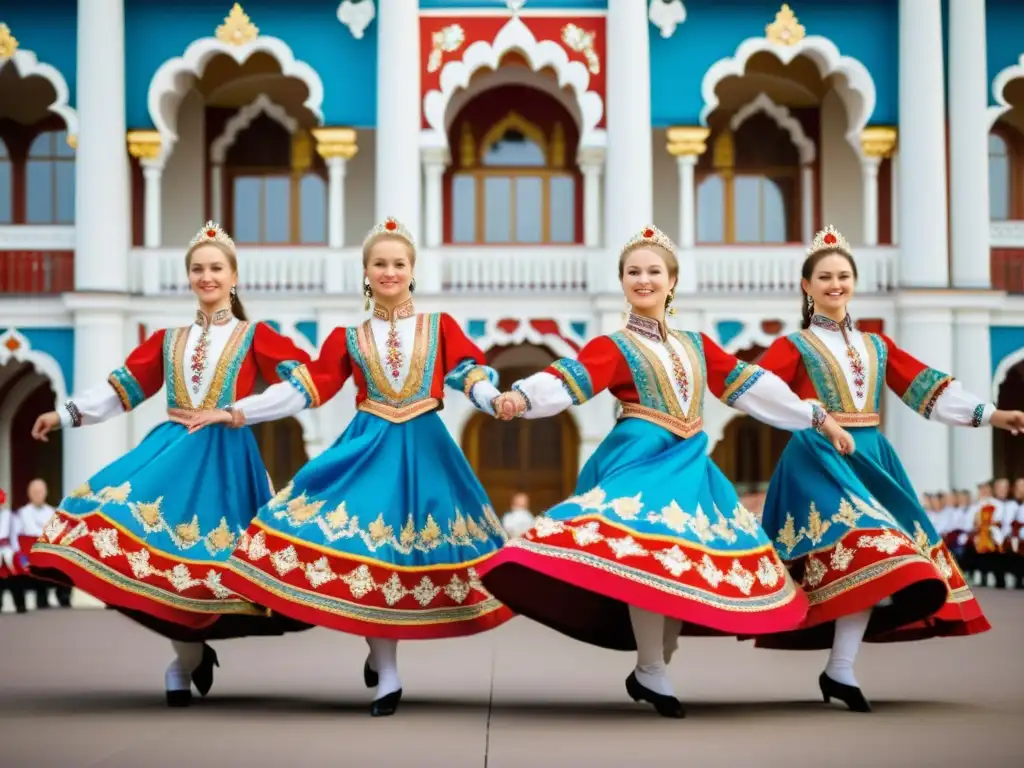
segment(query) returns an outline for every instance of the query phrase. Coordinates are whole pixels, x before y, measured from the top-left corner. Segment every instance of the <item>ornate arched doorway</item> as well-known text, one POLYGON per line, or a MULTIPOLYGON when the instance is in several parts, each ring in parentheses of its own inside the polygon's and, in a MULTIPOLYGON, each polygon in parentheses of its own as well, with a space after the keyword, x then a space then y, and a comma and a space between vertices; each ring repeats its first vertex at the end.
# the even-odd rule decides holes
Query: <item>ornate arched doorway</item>
MULTIPOLYGON (((1024 448, 1020 443, 1020 439, 1003 430, 993 430, 993 463, 995 476, 1013 478, 1024 477, 1024 448)), ((996 406, 1001 409, 1024 409, 1024 361, 1010 368, 1000 386, 996 406)))
POLYGON ((48 501, 56 504, 60 499, 62 488, 63 455, 62 434, 59 430, 51 433, 47 442, 37 442, 30 437, 33 424, 40 414, 53 410, 56 396, 49 379, 37 371, 32 364, 12 359, 0 368, 0 485, 8 492, 11 507, 15 508, 27 503, 27 488, 30 481, 39 477, 46 482, 50 492, 48 501))
POLYGON ((288 418, 257 424, 252 427, 261 455, 275 490, 279 490, 285 486, 308 460, 302 427, 295 418, 288 418))
POLYGON ((712 459, 741 494, 761 492, 765 490, 790 436, 789 432, 777 429, 742 414, 731 420, 725 429, 723 436, 712 451, 712 459))
MULTIPOLYGON (((519 491, 529 494, 531 510, 537 515, 570 495, 574 489, 578 472, 579 434, 572 417, 566 412, 548 419, 503 421, 478 413, 467 424, 462 437, 462 447, 498 514, 507 509, 512 495, 519 491)), ((517 380, 537 372, 555 359, 550 352, 539 346, 524 344, 492 351, 490 363, 500 373, 499 389, 506 390, 517 380)))

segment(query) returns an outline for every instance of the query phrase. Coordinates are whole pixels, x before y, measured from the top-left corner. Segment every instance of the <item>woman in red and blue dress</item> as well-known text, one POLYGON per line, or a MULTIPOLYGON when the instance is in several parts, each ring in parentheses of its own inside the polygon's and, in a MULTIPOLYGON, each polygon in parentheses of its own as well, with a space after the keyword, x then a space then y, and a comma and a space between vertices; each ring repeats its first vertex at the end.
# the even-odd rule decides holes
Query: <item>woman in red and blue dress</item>
POLYGON ((268 325, 247 321, 237 294, 237 260, 233 240, 217 225, 209 221, 191 242, 184 261, 199 307, 192 325, 154 332, 105 382, 66 401, 59 411, 40 415, 31 434, 41 441, 55 428, 79 428, 100 423, 134 409, 165 386, 170 420, 157 426, 135 448, 98 472, 62 502, 29 555, 33 572, 61 583, 70 583, 172 640, 177 655, 165 676, 168 705, 183 706, 190 704, 192 683, 204 696, 212 685, 217 656, 205 641, 253 635, 273 635, 305 626, 267 616, 265 611, 233 593, 223 582, 227 560, 255 514, 273 494, 252 430, 213 429, 194 436, 180 423, 188 413, 222 407, 253 392, 258 379, 278 382, 282 372, 310 359, 308 355, 268 325))
POLYGON ((579 640, 606 648, 637 651, 637 662, 625 685, 632 699, 648 701, 664 717, 684 716, 665 669, 680 634, 761 634, 792 628, 804 620, 807 599, 795 585, 752 514, 740 504, 734 489, 708 456, 708 439, 701 426, 705 391, 762 421, 786 430, 820 429, 843 450, 850 450, 849 436, 819 408, 796 397, 778 378, 725 352, 704 333, 671 331, 665 324, 666 308, 671 304, 678 271, 674 245, 663 233, 650 226, 631 239, 620 252, 619 275, 630 310, 625 329, 590 341, 575 359, 564 359, 514 385, 495 405, 502 417, 545 418, 609 390, 621 405, 621 418, 582 469, 574 496, 546 511, 525 536, 513 540, 479 569, 485 586, 513 610, 579 640))
POLYGON ((856 712, 871 710, 854 676, 853 663, 862 640, 881 642, 981 633, 991 628, 958 566, 928 518, 892 445, 878 430, 880 397, 886 386, 922 416, 948 425, 978 428, 988 425, 1011 430, 1024 429, 1024 414, 997 410, 964 390, 957 381, 915 359, 885 335, 857 331, 846 307, 854 294, 857 269, 847 240, 831 226, 817 234, 802 269, 803 331, 775 340, 758 364, 777 375, 805 400, 817 403, 853 433, 857 452, 844 458, 812 432, 793 434, 771 480, 762 518, 763 528, 810 599, 810 611, 800 628, 756 639, 760 647, 788 649, 832 649, 819 683, 824 699, 839 699, 856 712))
POLYGON ((397 641, 461 636, 489 630, 508 620, 513 615, 482 587, 477 568, 505 542, 505 534, 483 489, 438 414, 446 385, 463 393, 481 410, 491 414, 497 374, 447 313, 416 313, 412 298, 416 252, 411 234, 397 221, 390 218, 370 231, 363 245, 364 293, 373 303, 372 317, 358 326, 332 330, 314 363, 294 366, 285 382, 235 404, 228 410, 195 415, 194 430, 212 422, 255 423, 289 416, 309 407, 319 407, 335 396, 350 376, 356 381, 357 415, 333 445, 311 461, 260 512, 238 544, 224 585, 292 619, 367 637, 371 653, 363 670, 366 685, 377 689, 370 713, 376 717, 395 713, 403 692, 397 668, 397 641))

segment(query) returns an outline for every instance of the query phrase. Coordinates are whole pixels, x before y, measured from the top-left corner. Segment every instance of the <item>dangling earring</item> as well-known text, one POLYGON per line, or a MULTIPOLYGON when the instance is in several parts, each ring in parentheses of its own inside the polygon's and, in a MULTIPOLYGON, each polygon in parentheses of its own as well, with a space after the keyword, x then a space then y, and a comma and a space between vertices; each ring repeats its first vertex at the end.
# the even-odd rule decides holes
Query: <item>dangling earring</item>
POLYGON ((230 293, 231 300, 233 301, 237 300, 237 290, 235 286, 232 286, 229 293, 230 293))
POLYGON ((364 282, 363 292, 366 297, 364 305, 364 311, 369 311, 371 303, 372 293, 372 289, 368 280, 369 279, 365 279, 364 282))
POLYGON ((666 305, 667 314, 674 316, 676 312, 675 308, 671 305, 674 300, 674 292, 670 292, 668 295, 666 305))
POLYGON ((410 293, 415 292, 416 285, 415 278, 414 278, 412 279, 411 279, 409 287, 410 293))
POLYGON ((809 312, 813 312, 814 304, 813 298, 808 294, 806 300, 807 308, 809 312))

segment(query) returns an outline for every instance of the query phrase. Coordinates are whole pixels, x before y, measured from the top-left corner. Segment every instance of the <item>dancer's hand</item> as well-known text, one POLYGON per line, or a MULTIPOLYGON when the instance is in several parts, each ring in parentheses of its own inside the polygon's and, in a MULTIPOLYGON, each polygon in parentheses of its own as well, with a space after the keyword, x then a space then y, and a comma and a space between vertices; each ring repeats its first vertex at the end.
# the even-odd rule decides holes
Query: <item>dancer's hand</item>
POLYGON ((995 410, 991 417, 990 422, 993 427, 1009 431, 1012 435, 1017 435, 1024 431, 1024 412, 1017 410, 1012 411, 1004 410, 995 410))
POLYGON ((523 395, 513 390, 508 392, 503 393, 496 398, 494 402, 494 408, 496 417, 502 420, 512 420, 519 417, 526 411, 527 407, 526 401, 523 395))
POLYGON ((48 442, 47 434, 60 427, 60 419, 59 414, 55 411, 51 411, 43 414, 38 417, 33 426, 31 433, 32 438, 38 441, 48 442))
POLYGON ((169 409, 168 416, 171 421, 188 427, 188 433, 192 434, 212 424, 223 423, 232 423, 231 413, 222 409, 195 411, 188 411, 181 409, 169 409))
POLYGON ((829 416, 822 426, 822 433, 839 453, 843 455, 847 455, 852 454, 855 450, 855 442, 853 436, 838 424, 833 417, 829 416))

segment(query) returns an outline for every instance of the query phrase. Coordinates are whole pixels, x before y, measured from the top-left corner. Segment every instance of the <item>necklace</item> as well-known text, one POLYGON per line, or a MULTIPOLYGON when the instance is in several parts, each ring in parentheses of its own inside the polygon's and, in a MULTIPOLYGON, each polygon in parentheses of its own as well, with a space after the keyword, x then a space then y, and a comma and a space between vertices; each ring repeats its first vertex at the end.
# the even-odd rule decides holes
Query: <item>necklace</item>
POLYGON ((657 320, 632 313, 630 313, 627 323, 627 328, 641 336, 664 346, 672 366, 672 374, 683 401, 687 401, 689 397, 689 391, 690 385, 685 367, 682 360, 672 345, 667 335, 663 335, 661 324, 657 320))
POLYGON ((818 313, 812 317, 811 324, 826 330, 841 333, 846 347, 846 354, 852 374, 856 397, 861 400, 865 395, 866 373, 862 359, 852 342, 849 333, 853 331, 853 321, 848 312, 841 323, 818 313))
POLYGON ((232 319, 233 315, 230 309, 217 310, 209 319, 201 310, 197 310, 195 323, 201 327, 202 331, 190 361, 190 365, 192 390, 195 395, 200 393, 202 379, 207 367, 211 328, 215 325, 224 325, 232 319))
POLYGON ((411 297, 390 311, 378 304, 374 304, 373 313, 375 318, 389 322, 386 346, 385 365, 391 377, 397 384, 405 358, 401 345, 401 339, 397 324, 398 320, 412 317, 415 313, 411 297))

